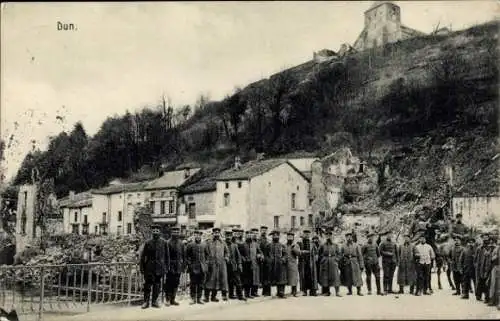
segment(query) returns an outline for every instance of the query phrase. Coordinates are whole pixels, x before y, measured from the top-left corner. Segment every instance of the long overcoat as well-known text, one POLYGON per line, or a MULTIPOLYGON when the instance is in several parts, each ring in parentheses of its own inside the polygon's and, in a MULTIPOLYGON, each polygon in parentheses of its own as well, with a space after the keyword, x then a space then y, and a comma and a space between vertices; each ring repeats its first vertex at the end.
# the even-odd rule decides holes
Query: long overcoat
POLYGON ((478 277, 484 279, 488 279, 488 276, 489 278, 492 266, 491 258, 492 256, 492 251, 493 249, 489 246, 483 246, 483 247, 479 254, 478 259, 479 260, 478 265, 478 277))
POLYGON ((300 254, 300 249, 299 244, 293 243, 286 245, 287 257, 287 285, 292 286, 297 286, 299 279, 299 272, 298 261, 300 254))
POLYGON ((335 287, 340 286, 340 276, 339 267, 338 263, 341 257, 341 251, 339 246, 335 243, 331 243, 327 241, 327 242, 322 245, 319 250, 319 282, 322 287, 328 287, 333 286, 335 287))
POLYGON ((242 256, 244 271, 244 279, 249 285, 256 286, 260 286, 260 266, 258 258, 260 256, 262 256, 262 252, 258 243, 252 240, 247 240, 239 246, 240 252, 242 256))
POLYGON ((229 259, 229 250, 226 244, 222 240, 218 239, 219 240, 211 240, 207 241, 205 248, 206 252, 208 270, 207 271, 206 281, 205 288, 211 290, 219 290, 228 291, 227 262, 229 259))
POLYGON ((397 255, 398 259, 398 276, 397 280, 399 285, 403 286, 414 285, 416 284, 417 277, 415 259, 414 260, 415 248, 410 242, 409 244, 404 244, 399 246, 397 255))
POLYGON ((347 286, 362 286, 363 284, 361 272, 361 269, 364 269, 364 262, 360 247, 358 245, 351 243, 345 243, 341 250, 342 262, 341 267, 341 277, 342 285, 347 286))
POLYGON ((152 239, 146 241, 140 253, 140 267, 143 272, 145 277, 158 276, 164 275, 167 269, 168 260, 168 252, 166 249, 166 242, 160 238, 156 240, 152 239))
POLYGON ((269 242, 269 253, 268 274, 270 285, 287 285, 287 255, 286 246, 278 242, 269 242))
POLYGON ((297 243, 299 246, 301 253, 299 259, 299 268, 300 286, 302 291, 307 290, 317 290, 318 278, 317 271, 317 267, 318 249, 311 240, 302 240, 297 243), (309 278, 310 278, 312 288, 308 289, 306 287, 306 279, 309 278), (307 270, 306 267, 309 267, 310 274, 307 278, 305 274, 307 270))
POLYGON ((464 249, 462 246, 455 246, 451 248, 450 255, 450 267, 451 271, 458 272, 460 271, 460 268, 459 263, 460 257, 464 249))
POLYGON ((174 274, 180 274, 184 272, 185 266, 185 246, 184 242, 180 239, 175 239, 171 238, 166 241, 168 253, 169 260, 167 266, 167 272, 174 274))
POLYGON ((229 255, 229 260, 227 264, 229 269, 228 272, 242 272, 242 258, 238 248, 238 244, 233 242, 230 243, 225 245, 228 245, 229 255))
POLYGON ((268 276, 269 264, 270 255, 269 254, 269 240, 265 237, 261 237, 258 242, 263 258, 260 262, 260 281, 262 284, 262 286, 268 286, 270 281, 268 276))

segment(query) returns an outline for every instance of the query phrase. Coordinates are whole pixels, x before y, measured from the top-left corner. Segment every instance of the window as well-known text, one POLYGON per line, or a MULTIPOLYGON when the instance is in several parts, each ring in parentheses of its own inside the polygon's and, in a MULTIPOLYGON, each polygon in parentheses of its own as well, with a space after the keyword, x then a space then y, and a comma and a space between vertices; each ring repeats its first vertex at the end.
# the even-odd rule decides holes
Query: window
POLYGON ((77 222, 78 220, 78 212, 75 211, 74 214, 74 222, 77 222))
POLYGON ((88 235, 89 233, 89 228, 88 224, 83 224, 82 227, 82 235, 88 235))
POLYGON ((107 225, 101 225, 101 234, 103 235, 107 235, 107 225))
POLYGON ((169 205, 169 213, 171 214, 175 213, 174 205, 174 201, 172 200, 167 201, 169 202, 168 207, 169 205))
POLYGON ((127 223, 127 234, 131 234, 132 232, 132 223, 127 223))
POLYGON ((228 193, 224 193, 224 206, 229 206, 230 202, 230 194, 228 193))
POLYGON ((132 198, 132 194, 128 194, 127 197, 128 199, 132 198))
POLYGON ((25 190, 24 195, 24 204, 26 207, 27 201, 27 193, 25 190))
POLYGON ((242 186, 242 182, 238 182, 238 188, 241 188, 242 186))
POLYGON ((154 198, 155 196, 155 192, 152 192, 151 194, 151 198, 154 198))
POLYGON ((293 193, 291 195, 291 208, 294 209, 296 208, 296 195, 297 194, 293 193))
POLYGON ((196 207, 195 203, 190 203, 188 206, 188 218, 191 219, 195 219, 196 217, 196 207))
POLYGON ((310 214, 308 216, 308 224, 309 226, 313 226, 313 216, 314 215, 310 214))
POLYGON ((122 226, 120 225, 118 225, 117 228, 117 235, 121 235, 122 226))
POLYGON ((297 191, 299 191, 299 186, 297 186, 297 191))
POLYGON ((165 197, 165 192, 161 192, 161 197, 165 197))
POLYGON ((300 218, 300 226, 304 226, 305 224, 305 219, 302 215, 300 218))
POLYGON ((229 188, 229 184, 227 181, 225 184, 225 188, 228 189, 229 188))
POLYGON ((166 201, 161 201, 160 206, 161 204, 160 208, 160 212, 161 214, 165 214, 166 208, 166 201))
POLYGON ((98 226, 95 226, 94 230, 94 234, 98 234, 98 226))
POLYGON ((274 228, 277 229, 279 228, 279 216, 274 216, 274 228))
POLYGON ((121 222, 122 220, 122 211, 118 211, 118 221, 121 222))
POLYGON ((88 224, 88 216, 86 215, 84 215, 84 219, 83 222, 84 224, 88 224))
POLYGON ((155 201, 151 201, 149 202, 150 204, 150 208, 153 213, 155 212, 155 201))
POLYGON ((26 233, 26 228, 27 220, 26 216, 23 215, 21 219, 21 232, 24 236, 26 233))
POLYGON ((294 228, 296 228, 296 216, 291 216, 291 226, 292 230, 294 228))
POLYGON ((77 224, 72 224, 72 233, 75 234, 79 234, 79 225, 77 224))
POLYGON ((106 212, 103 212, 102 215, 102 223, 106 223, 107 219, 106 221, 106 212))
POLYGON ((176 192, 172 191, 168 194, 173 197, 175 196, 175 193, 176 192))
POLYGON ((365 164, 361 163, 359 165, 359 173, 363 173, 364 171, 364 165, 365 164))
POLYGON ((313 200, 311 197, 309 200, 309 206, 312 206, 313 200))

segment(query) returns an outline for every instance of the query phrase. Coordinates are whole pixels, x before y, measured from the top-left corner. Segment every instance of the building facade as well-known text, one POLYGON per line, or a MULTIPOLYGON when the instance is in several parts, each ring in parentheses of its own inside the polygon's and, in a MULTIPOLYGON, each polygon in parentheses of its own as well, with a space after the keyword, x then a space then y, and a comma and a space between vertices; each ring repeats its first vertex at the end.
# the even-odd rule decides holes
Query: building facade
POLYGON ((24 250, 37 236, 37 231, 35 221, 35 209, 37 190, 37 185, 23 185, 19 187, 16 221, 16 252, 18 253, 24 250))
POLYGON ((368 10, 364 12, 364 28, 354 44, 354 49, 360 51, 383 46, 389 43, 393 43, 399 41, 426 34, 405 26, 401 22, 401 8, 390 1, 375 1, 368 10))
POLYGON ((308 210, 308 203, 309 181, 306 176, 286 160, 276 159, 270 159, 242 164, 235 164, 235 167, 220 174, 217 178, 215 204, 216 225, 223 226, 240 226, 244 228, 257 227, 261 225, 265 225, 271 228, 285 230, 307 225, 309 215, 308 210))
POLYGON ((203 230, 208 229, 221 224, 217 220, 215 208, 216 204, 216 182, 215 177, 207 177, 187 186, 182 189, 182 196, 181 198, 179 215, 187 217, 187 225, 190 227, 195 227, 203 230))
POLYGON ((99 224, 99 218, 92 209, 92 195, 90 192, 86 192, 75 194, 74 192, 70 191, 69 195, 59 201, 59 207, 63 215, 63 229, 64 233, 70 233, 86 235, 91 234, 97 234, 96 231, 99 224))
POLYGON ((500 195, 489 195, 487 196, 455 196, 452 200, 452 207, 454 216, 460 212, 463 216, 463 223, 469 226, 500 225, 500 195))

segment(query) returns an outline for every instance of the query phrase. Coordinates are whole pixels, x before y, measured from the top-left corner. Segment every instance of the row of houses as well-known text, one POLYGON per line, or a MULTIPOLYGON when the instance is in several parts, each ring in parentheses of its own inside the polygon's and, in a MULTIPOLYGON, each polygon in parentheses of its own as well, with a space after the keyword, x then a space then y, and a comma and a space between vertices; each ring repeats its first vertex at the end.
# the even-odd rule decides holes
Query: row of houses
POLYGON ((72 192, 58 203, 63 213, 63 228, 65 233, 92 234, 131 234, 135 233, 134 214, 140 207, 147 207, 152 214, 153 222, 167 226, 177 225, 182 228, 195 227, 202 229, 234 225, 246 228, 263 225, 280 229, 294 229, 313 225, 317 217, 324 216, 340 202, 342 189, 343 177, 363 170, 358 159, 353 157, 348 149, 342 149, 323 159, 311 156, 282 159, 258 159, 241 164, 237 157, 232 167, 215 175, 199 175, 201 168, 196 166, 187 166, 163 173, 156 179, 144 182, 123 184, 116 181, 104 188, 76 194, 72 192), (324 172, 339 178, 335 187, 325 186, 323 176, 324 172))

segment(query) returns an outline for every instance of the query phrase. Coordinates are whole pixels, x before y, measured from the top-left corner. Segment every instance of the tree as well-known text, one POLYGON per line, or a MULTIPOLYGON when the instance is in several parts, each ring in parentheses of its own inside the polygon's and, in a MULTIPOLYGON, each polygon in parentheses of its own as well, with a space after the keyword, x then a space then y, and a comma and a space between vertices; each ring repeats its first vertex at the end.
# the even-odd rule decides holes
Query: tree
POLYGON ((246 102, 242 94, 240 89, 236 89, 238 90, 232 95, 227 97, 219 104, 219 108, 218 113, 223 123, 225 131, 227 136, 235 146, 238 152, 240 148, 240 139, 239 135, 240 125, 242 121, 242 117, 247 107, 246 102))
POLYGON ((151 227, 153 223, 152 212, 150 208, 146 206, 142 206, 144 207, 139 207, 135 209, 134 214, 134 225, 136 233, 143 240, 148 238, 151 234, 151 227))

